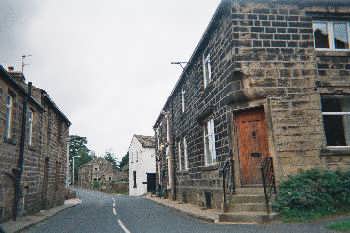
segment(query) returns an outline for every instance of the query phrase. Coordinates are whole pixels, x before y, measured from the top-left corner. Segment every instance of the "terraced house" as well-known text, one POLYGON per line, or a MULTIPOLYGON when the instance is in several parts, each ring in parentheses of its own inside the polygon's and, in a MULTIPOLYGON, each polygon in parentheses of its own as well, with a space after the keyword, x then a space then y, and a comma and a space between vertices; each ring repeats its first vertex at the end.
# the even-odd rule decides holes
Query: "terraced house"
POLYGON ((263 216, 258 214, 268 209, 271 194, 281 181, 291 174, 295 174, 303 170, 318 167, 332 169, 350 169, 350 2, 342 0, 325 1, 321 0, 227 0, 221 2, 205 32, 172 92, 166 102, 154 126, 157 148, 157 178, 160 191, 171 198, 229 212, 220 217, 244 219, 245 215, 263 216))
POLYGON ((63 204, 65 193, 65 180, 67 169, 67 140, 69 133, 70 122, 44 90, 37 88, 26 82, 22 73, 16 72, 10 67, 7 71, 0 65, 0 133, 1 137, 0 144, 0 222, 7 220, 12 216, 15 217, 36 212, 40 210, 63 204))

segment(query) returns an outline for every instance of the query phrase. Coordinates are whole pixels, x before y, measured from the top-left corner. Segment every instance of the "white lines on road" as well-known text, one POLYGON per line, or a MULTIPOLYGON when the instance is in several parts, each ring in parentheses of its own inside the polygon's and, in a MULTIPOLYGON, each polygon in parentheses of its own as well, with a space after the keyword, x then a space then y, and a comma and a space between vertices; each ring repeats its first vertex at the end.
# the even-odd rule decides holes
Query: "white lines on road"
MULTIPOLYGON (((131 233, 128 229, 119 218, 118 220, 118 224, 122 229, 125 233, 131 233)), ((117 215, 116 207, 115 198, 112 198, 113 202, 113 209, 112 207, 113 213, 116 217, 117 215)))
POLYGON ((125 226, 121 220, 119 219, 118 218, 118 223, 120 227, 124 230, 125 233, 131 233, 125 226))

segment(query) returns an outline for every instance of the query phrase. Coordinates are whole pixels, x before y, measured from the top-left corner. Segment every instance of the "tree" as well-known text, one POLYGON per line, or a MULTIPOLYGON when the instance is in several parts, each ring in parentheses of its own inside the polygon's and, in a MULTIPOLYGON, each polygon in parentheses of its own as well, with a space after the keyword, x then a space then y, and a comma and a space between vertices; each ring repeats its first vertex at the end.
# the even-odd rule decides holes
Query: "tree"
POLYGON ((124 156, 119 164, 120 169, 123 170, 123 168, 127 166, 129 163, 129 152, 127 152, 125 156, 124 156))
POLYGON ((106 153, 105 151, 104 159, 110 162, 112 165, 114 169, 119 169, 118 164, 117 166, 116 156, 113 152, 109 151, 107 151, 106 153))
MULTIPOLYGON (((69 138, 69 160, 72 161, 73 157, 78 156, 80 157, 75 158, 74 176, 74 180, 76 181, 78 177, 78 173, 79 167, 86 163, 87 163, 93 159, 94 152, 92 152, 88 149, 87 144, 87 138, 76 135, 71 135, 69 138)), ((70 169, 72 169, 72 162, 70 165, 70 169)))

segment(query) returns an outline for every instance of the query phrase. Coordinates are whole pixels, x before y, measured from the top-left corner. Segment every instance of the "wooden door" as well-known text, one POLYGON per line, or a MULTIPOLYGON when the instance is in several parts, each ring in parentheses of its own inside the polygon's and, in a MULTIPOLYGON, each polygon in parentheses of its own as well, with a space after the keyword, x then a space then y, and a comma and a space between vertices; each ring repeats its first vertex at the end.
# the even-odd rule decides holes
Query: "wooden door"
POLYGON ((255 109, 253 110, 249 110, 238 114, 236 120, 236 125, 238 133, 238 146, 240 167, 241 185, 244 186, 248 186, 261 185, 262 183, 261 172, 260 168, 262 159, 269 156, 268 141, 267 134, 267 130, 265 118, 265 114, 263 109, 255 109))

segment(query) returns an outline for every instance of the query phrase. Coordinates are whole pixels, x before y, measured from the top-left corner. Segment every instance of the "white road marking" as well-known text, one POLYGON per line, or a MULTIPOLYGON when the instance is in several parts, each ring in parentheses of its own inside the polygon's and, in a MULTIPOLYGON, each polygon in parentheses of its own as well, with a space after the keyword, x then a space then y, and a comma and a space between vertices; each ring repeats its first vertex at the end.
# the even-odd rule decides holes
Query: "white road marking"
POLYGON ((113 209, 113 214, 116 215, 117 215, 116 209, 114 207, 113 209))
POLYGON ((120 227, 124 230, 125 233, 131 233, 125 226, 121 220, 119 219, 118 218, 118 223, 120 227))

